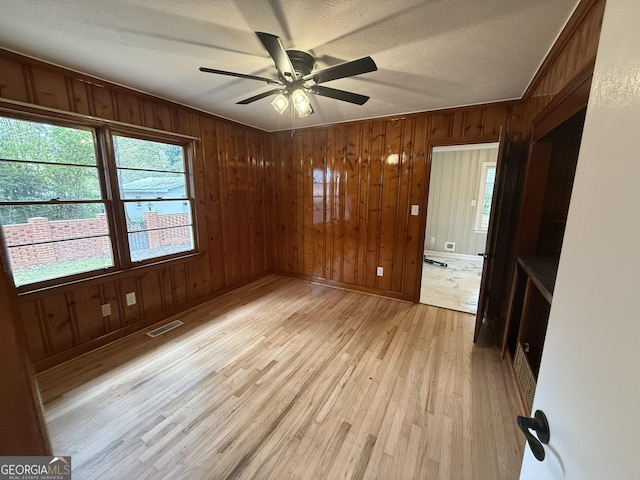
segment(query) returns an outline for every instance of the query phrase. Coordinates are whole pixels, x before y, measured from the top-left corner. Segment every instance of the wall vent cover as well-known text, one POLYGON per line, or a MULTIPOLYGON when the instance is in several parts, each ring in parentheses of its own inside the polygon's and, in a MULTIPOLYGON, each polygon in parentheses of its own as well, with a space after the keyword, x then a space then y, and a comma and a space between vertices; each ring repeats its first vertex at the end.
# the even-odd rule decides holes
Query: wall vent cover
POLYGON ((150 338, 154 338, 176 328, 184 324, 180 320, 176 320, 155 329, 146 333, 150 338))
POLYGON ((517 381, 521 390, 524 400, 531 412, 533 404, 537 384, 536 379, 526 357, 525 353, 520 344, 518 344, 515 355, 514 364, 514 370, 516 374, 517 381))
POLYGON ((444 249, 444 250, 449 251, 455 251, 456 243, 452 242, 445 242, 444 249))

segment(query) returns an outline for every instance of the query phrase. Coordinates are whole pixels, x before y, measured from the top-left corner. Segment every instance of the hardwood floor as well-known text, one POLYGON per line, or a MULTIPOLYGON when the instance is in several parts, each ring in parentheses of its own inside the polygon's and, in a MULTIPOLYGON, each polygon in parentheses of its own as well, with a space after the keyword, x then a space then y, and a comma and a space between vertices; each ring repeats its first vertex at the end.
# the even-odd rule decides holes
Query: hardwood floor
POLYGON ((514 425, 518 409, 506 362, 500 362, 498 349, 472 345, 473 317, 463 313, 320 286, 277 276, 270 276, 200 306, 178 317, 186 324, 153 340, 140 332, 94 352, 42 373, 38 378, 55 455, 72 455, 73 479, 223 479, 227 478, 320 479, 516 479, 525 440, 514 425))
POLYGON ((483 261, 481 257, 453 255, 439 252, 424 251, 425 257, 448 264, 446 268, 428 263, 423 263, 420 292, 420 303, 454 310, 467 313, 476 314, 483 266, 483 261))

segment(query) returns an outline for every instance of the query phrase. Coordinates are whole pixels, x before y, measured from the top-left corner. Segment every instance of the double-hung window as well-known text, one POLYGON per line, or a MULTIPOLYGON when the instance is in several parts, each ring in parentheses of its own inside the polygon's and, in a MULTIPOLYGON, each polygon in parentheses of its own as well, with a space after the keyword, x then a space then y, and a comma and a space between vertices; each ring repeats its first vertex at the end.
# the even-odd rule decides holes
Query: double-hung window
POLYGON ((189 169, 190 141, 172 135, 156 134, 151 138, 148 133, 124 128, 112 131, 109 126, 38 120, 0 116, 0 219, 6 252, 15 285, 24 290, 126 269, 142 264, 168 259, 195 252, 193 201, 189 169))
POLYGON ((184 146, 118 135, 112 135, 116 162, 119 194, 124 211, 130 261, 137 262, 161 256, 191 251, 194 247, 192 213, 191 201, 188 197, 188 174, 186 167, 184 146))

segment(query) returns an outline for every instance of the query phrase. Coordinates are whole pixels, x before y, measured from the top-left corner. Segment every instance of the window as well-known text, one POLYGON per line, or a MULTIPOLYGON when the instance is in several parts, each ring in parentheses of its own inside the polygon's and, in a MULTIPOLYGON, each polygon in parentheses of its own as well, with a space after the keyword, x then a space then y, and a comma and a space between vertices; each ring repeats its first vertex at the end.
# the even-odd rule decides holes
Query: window
POLYGON ((113 136, 113 141, 117 170, 119 193, 123 203, 130 256, 131 261, 139 261, 176 253, 190 251, 194 248, 191 204, 183 202, 187 197, 187 176, 184 151, 183 146, 122 136, 113 136), (137 208, 141 199, 144 200, 144 209, 137 208))
POLYGON ((19 287, 47 286, 63 279, 75 279, 181 255, 195 250, 192 210, 193 202, 189 186, 188 160, 189 144, 168 135, 149 139, 147 135, 127 131, 111 136, 108 127, 50 123, 20 119, 0 117, 0 221, 15 285, 19 287), (110 184, 109 178, 117 178, 117 182, 110 184))
POLYGON ((0 218, 7 247, 15 284, 19 286, 114 266, 114 261, 95 148, 93 131, 58 126, 0 117, 0 218))
POLYGON ((479 233, 488 231, 488 227, 495 181, 496 167, 496 162, 483 162, 482 166, 477 204, 475 224, 475 231, 479 233))

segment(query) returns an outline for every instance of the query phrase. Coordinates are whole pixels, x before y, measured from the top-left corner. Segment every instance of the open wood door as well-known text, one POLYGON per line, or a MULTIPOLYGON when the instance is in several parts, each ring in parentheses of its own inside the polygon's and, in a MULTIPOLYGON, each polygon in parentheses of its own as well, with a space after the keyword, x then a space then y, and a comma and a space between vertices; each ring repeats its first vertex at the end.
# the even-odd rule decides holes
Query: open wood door
POLYGON ((0 384, 2 388, 0 396, 0 455, 7 456, 47 456, 52 454, 42 411, 42 407, 33 369, 29 359, 21 325, 21 319, 15 291, 9 280, 10 276, 4 241, 0 231, 0 312, 0 373, 0 384))
POLYGON ((477 341, 483 322, 488 303, 489 289, 494 264, 496 245, 495 239, 496 219, 501 208, 499 197, 496 193, 504 183, 503 179, 504 175, 503 160, 506 134, 504 127, 501 127, 499 141, 499 146, 497 159, 496 178, 492 203, 487 233, 487 238, 484 252, 479 252, 483 257, 483 264, 476 317, 474 337, 474 343, 477 341))

